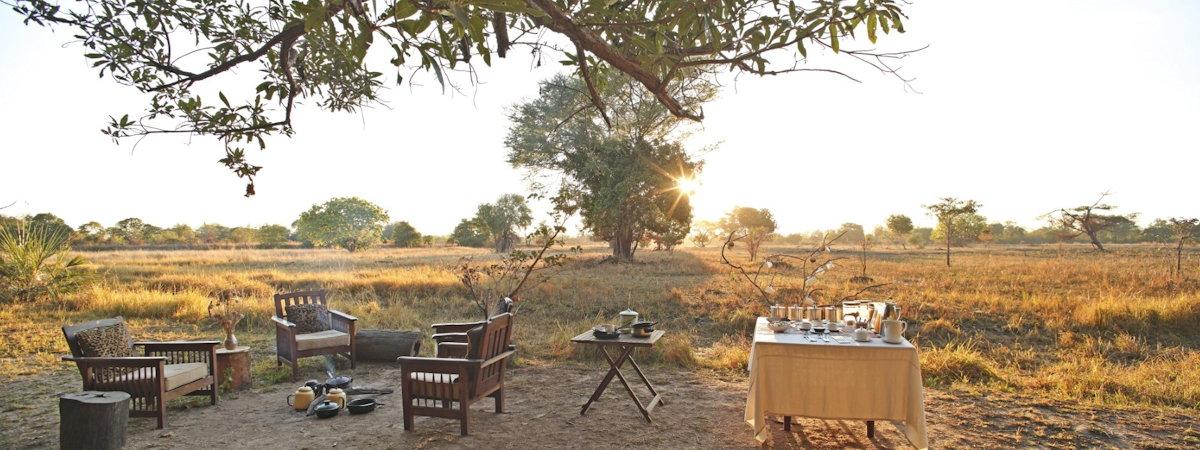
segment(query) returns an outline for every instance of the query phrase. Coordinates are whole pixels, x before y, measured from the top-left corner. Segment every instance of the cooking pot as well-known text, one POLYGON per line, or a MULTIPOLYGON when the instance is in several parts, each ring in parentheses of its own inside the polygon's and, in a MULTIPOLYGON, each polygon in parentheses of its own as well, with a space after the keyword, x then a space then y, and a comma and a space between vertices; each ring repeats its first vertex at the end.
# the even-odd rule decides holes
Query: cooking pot
POLYGON ((332 376, 326 380, 324 387, 327 392, 330 390, 335 388, 345 390, 350 388, 352 378, 348 376, 332 376))
POLYGON ((331 418, 338 415, 341 408, 341 405, 335 402, 329 401, 324 401, 315 406, 314 412, 318 418, 331 418))
POLYGON ((632 329, 632 336, 635 337, 642 338, 649 337, 654 330, 653 326, 657 323, 655 322, 649 322, 643 321, 641 322, 636 322, 631 325, 632 329))
POLYGON ((374 398, 359 398, 361 399, 356 399, 348 403, 347 409, 350 414, 357 414, 366 413, 374 411, 379 404, 374 398))

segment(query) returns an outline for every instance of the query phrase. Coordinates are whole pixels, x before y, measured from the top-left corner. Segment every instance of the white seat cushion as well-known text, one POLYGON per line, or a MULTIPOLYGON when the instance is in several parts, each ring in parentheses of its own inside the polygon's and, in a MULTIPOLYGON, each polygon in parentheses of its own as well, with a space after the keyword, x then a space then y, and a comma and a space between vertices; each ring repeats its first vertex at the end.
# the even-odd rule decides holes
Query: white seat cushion
POLYGON ((169 364, 164 366, 164 373, 166 384, 166 389, 169 391, 186 384, 203 378, 208 375, 208 364, 201 362, 169 364))
POLYGON ((298 350, 309 350, 350 345, 350 336, 346 333, 334 330, 327 330, 318 332, 299 334, 296 335, 296 344, 298 350))
POLYGON ((429 373, 425 372, 412 372, 409 377, 413 380, 412 386, 413 388, 412 396, 419 398, 426 398, 454 400, 459 398, 458 374, 429 373))

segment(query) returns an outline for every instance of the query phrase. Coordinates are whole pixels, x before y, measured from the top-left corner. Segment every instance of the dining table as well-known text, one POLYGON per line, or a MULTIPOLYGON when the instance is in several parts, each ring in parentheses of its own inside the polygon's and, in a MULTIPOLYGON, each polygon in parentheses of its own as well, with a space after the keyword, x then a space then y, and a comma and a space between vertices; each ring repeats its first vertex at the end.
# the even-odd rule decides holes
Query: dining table
POLYGON ((749 361, 750 384, 744 414, 745 421, 752 427, 756 441, 763 444, 769 435, 767 424, 769 416, 785 417, 785 427, 790 429, 791 417, 863 421, 867 423, 868 434, 873 435, 875 421, 889 421, 917 449, 929 448, 923 401, 924 396, 918 352, 911 342, 901 337, 898 343, 886 343, 876 335, 866 342, 857 342, 850 332, 815 334, 799 330, 777 333, 769 329, 766 317, 760 317, 756 323, 749 361))

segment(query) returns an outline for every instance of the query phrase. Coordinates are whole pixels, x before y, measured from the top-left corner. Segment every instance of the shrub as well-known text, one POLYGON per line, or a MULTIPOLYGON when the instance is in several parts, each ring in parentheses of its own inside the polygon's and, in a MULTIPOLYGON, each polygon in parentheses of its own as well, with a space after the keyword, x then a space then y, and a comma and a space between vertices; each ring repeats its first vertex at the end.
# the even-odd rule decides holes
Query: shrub
POLYGON ((48 298, 57 298, 61 295, 75 291, 86 285, 92 278, 86 269, 84 258, 70 255, 69 232, 61 228, 32 225, 25 223, 12 228, 0 228, 0 301, 33 302, 48 298))

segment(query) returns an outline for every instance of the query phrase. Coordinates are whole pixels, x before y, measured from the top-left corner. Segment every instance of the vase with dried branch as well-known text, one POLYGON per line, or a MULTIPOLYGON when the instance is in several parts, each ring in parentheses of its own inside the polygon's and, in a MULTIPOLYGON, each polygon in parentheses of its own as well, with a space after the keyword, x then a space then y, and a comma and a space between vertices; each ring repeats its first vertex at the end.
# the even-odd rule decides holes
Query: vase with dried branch
POLYGON ((558 271, 552 269, 563 267, 568 258, 568 252, 579 252, 581 248, 575 247, 562 251, 552 252, 552 248, 564 246, 564 242, 560 237, 565 228, 566 215, 556 215, 554 225, 542 224, 528 236, 529 240, 538 243, 539 247, 533 250, 514 250, 496 262, 482 263, 474 261, 471 257, 463 258, 455 269, 459 276, 460 281, 467 289, 471 299, 485 320, 489 319, 493 312, 490 306, 499 300, 508 299, 516 302, 522 293, 533 287, 545 282, 558 271))
MULTIPOLYGON (((736 277, 752 286, 760 297, 764 306, 768 308, 778 300, 788 300, 806 306, 817 306, 826 295, 825 288, 817 284, 822 276, 838 266, 836 262, 845 258, 832 256, 832 245, 846 233, 841 233, 833 236, 825 234, 817 245, 803 253, 779 253, 771 254, 761 259, 757 266, 742 265, 731 260, 725 251, 733 247, 738 240, 745 238, 745 234, 731 233, 727 237, 720 254, 721 262, 732 269, 736 277), (794 267, 799 269, 801 275, 798 285, 792 281, 788 287, 776 267, 794 267), (783 299, 777 298, 782 291, 795 298, 783 299), (781 285, 778 289, 776 283, 781 285)), ((838 298, 830 303, 838 303, 856 298, 867 291, 887 285, 883 283, 864 287, 858 291, 838 298)))
POLYGON ((210 300, 208 307, 208 315, 213 322, 221 327, 225 334, 223 345, 226 349, 233 350, 239 346, 234 331, 237 324, 244 318, 244 314, 239 310, 238 306, 241 301, 240 296, 230 292, 222 292, 214 299, 210 300))

